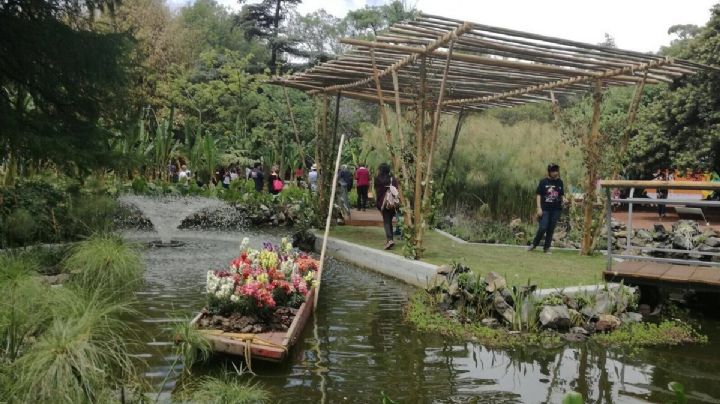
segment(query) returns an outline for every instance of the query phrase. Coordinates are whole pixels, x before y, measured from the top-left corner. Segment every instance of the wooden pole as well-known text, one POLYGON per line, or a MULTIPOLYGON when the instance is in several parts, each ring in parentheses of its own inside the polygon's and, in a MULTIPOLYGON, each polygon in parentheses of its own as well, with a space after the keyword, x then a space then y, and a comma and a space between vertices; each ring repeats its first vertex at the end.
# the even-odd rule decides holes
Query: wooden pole
POLYGON ((398 166, 398 159, 392 145, 392 137, 386 110, 379 74, 375 59, 375 52, 371 49, 370 56, 371 54, 371 63, 373 67, 373 78, 375 82, 380 113, 385 135, 386 147, 387 147, 393 161, 394 168, 398 166))
POLYGON ((336 95, 335 111, 333 129, 332 141, 331 145, 334 150, 336 143, 338 126, 339 122, 339 115, 341 96, 341 91, 338 91, 336 95))
POLYGON ((419 72, 419 87, 417 96, 415 138, 416 143, 415 170, 415 183, 414 204, 413 208, 414 212, 413 228, 414 232, 412 242, 415 247, 417 247, 418 234, 421 232, 420 228, 422 225, 421 217, 422 213, 422 181, 423 155, 423 140, 425 113, 426 79, 426 58, 422 56, 419 72))
POLYGON ((464 116, 465 110, 464 105, 458 114, 458 118, 455 129, 454 134, 449 153, 443 173, 441 183, 441 189, 444 185, 445 181, 454 153, 456 145, 459 135, 462 121, 464 116))
MULTIPOLYGON (((304 169, 306 162, 304 149, 301 143, 299 131, 296 123, 289 98, 288 92, 286 87, 282 86, 286 102, 286 105, 293 128, 296 142, 297 144, 299 154, 301 159, 301 163, 304 169)), ((308 170, 303 170, 304 172, 308 170)))
POLYGON ((595 188, 595 181, 597 180, 599 157, 599 123, 601 110, 602 94, 602 89, 600 80, 596 80, 594 84, 593 95, 593 114, 590 133, 586 137, 585 145, 586 163, 586 176, 585 193, 583 201, 583 233, 581 251, 581 255, 590 255, 592 247, 592 219, 593 207, 596 195, 595 188))
POLYGON ((393 71, 392 73, 394 92, 395 92, 396 114, 396 121, 398 137, 400 145, 399 156, 396 160, 400 165, 400 170, 402 178, 401 196, 403 207, 403 213, 405 224, 412 225, 413 221, 410 201, 408 197, 410 189, 409 179, 410 177, 410 173, 406 161, 404 157, 406 149, 405 148, 405 137, 402 128, 402 113, 399 92, 399 82, 397 72, 393 71))
POLYGON ((341 157, 345 136, 343 133, 340 138, 340 139, 333 177, 330 200, 324 233, 319 266, 317 275, 318 284, 315 292, 313 309, 316 310, 318 305, 318 300, 320 292, 321 283, 328 236, 330 229, 337 185, 337 180, 341 157))

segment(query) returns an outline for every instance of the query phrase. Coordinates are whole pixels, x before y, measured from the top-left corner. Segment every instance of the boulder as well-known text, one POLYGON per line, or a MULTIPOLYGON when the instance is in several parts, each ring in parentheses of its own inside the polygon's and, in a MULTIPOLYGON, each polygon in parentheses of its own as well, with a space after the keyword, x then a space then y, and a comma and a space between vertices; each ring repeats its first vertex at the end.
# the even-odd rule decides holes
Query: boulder
POLYGON ((707 238, 704 241, 704 245, 711 247, 720 247, 720 238, 719 238, 712 236, 707 238))
POLYGON ((500 324, 498 320, 494 318, 490 317, 486 318, 483 318, 480 323, 484 326, 494 328, 499 326, 500 324))
POLYGON ((539 317, 540 324, 543 328, 560 329, 565 329, 569 328, 571 324, 569 311, 565 305, 558 305, 556 306, 543 306, 540 312, 539 317))
POLYGON ((672 239, 672 244, 673 248, 677 249, 686 250, 691 250, 694 248, 691 236, 689 236, 683 233, 674 233, 672 239))
POLYGON ((653 236, 648 230, 644 229, 640 229, 635 232, 635 238, 645 241, 650 242, 653 240, 653 236))
POLYGON ((643 318, 642 314, 634 312, 627 312, 622 314, 620 318, 623 323, 635 323, 642 322, 643 318))
POLYGON ((570 327, 569 333, 576 334, 590 335, 589 331, 582 327, 572 327, 571 329, 570 327))
POLYGON ((514 309, 506 302, 504 297, 499 293, 493 293, 493 307, 498 314, 502 317, 502 319, 509 323, 512 323, 515 315, 514 309))
POLYGON ((451 266, 446 264, 447 265, 442 265, 437 268, 436 273, 441 275, 445 275, 446 276, 452 272, 453 270, 451 266))
POLYGON ((597 314, 611 314, 613 311, 616 303, 614 295, 612 293, 605 291, 601 291, 596 294, 594 307, 593 312, 597 314))
POLYGON ((587 340, 588 336, 584 334, 576 333, 567 333, 562 335, 563 339, 564 339, 569 342, 583 342, 587 340))
POLYGON ((589 307, 591 306, 587 305, 580 310, 580 313, 589 320, 595 319, 598 317, 598 313, 594 310, 594 307, 589 307))
POLYGON ((447 291, 448 295, 454 298, 460 297, 460 289, 457 280, 453 280, 449 286, 447 291))
POLYGON ((491 271, 486 275, 485 280, 487 284, 486 291, 490 293, 504 289, 507 285, 506 279, 495 272, 491 271))
POLYGON ((595 324, 595 328, 596 332, 607 332, 612 331, 616 329, 621 325, 621 321, 616 317, 612 315, 606 314, 601 314, 598 320, 595 324))
POLYGON ((672 227, 672 234, 682 234, 688 237, 692 237, 701 233, 697 222, 692 220, 678 220, 672 227))

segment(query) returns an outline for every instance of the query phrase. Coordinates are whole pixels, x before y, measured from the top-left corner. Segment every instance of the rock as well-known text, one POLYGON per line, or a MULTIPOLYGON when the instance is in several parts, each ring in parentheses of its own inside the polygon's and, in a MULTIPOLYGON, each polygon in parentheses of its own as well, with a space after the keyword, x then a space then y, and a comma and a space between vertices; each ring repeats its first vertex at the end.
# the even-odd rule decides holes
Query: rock
POLYGON ((654 231, 656 234, 659 233, 666 233, 666 229, 664 225, 659 223, 655 223, 657 224, 654 224, 654 231))
POLYGON ((653 240, 653 236, 648 230, 644 229, 640 229, 635 232, 635 237, 641 240, 650 242, 653 240))
POLYGON ((720 238, 714 237, 709 237, 705 239, 704 243, 706 246, 713 247, 720 247, 720 238))
POLYGON ((51 275, 41 276, 41 280, 47 284, 52 285, 60 285, 64 283, 70 279, 70 274, 66 273, 62 273, 55 275, 51 275))
POLYGON ((613 311, 616 302, 614 296, 609 292, 605 291, 601 291, 596 294, 595 303, 593 311, 597 314, 611 314, 613 311))
POLYGON ((484 326, 494 328, 499 326, 500 324, 498 320, 494 318, 490 317, 486 318, 483 318, 480 323, 484 326))
POLYGON ((446 276, 452 272, 452 267, 449 265, 442 265, 437 268, 436 273, 441 275, 445 275, 446 276))
POLYGON ((692 250, 694 246, 693 245, 691 237, 680 233, 673 235, 672 242, 672 246, 676 249, 688 250, 692 250))
POLYGON ((572 327, 571 329, 570 327, 569 333, 574 334, 578 334, 587 335, 591 334, 585 328, 581 327, 572 327))
POLYGON ((588 337, 587 335, 578 333, 566 333, 568 334, 563 334, 562 338, 569 342, 584 342, 588 337))
POLYGON ((457 280, 453 280, 451 284, 449 286, 447 291, 448 295, 454 298, 459 297, 460 295, 460 289, 457 280))
POLYGON ((633 312, 626 312, 621 315, 621 321, 624 323, 633 323, 642 322, 643 318, 642 314, 633 312))
POLYGON ((487 284, 486 289, 487 292, 491 293, 497 290, 501 290, 506 288, 507 284, 505 278, 504 278, 495 272, 491 271, 486 275, 485 280, 487 284))
POLYGON ((621 322, 618 318, 612 315, 606 314, 601 314, 598 320, 595 324, 595 330, 598 332, 607 332, 612 331, 616 329, 620 326, 621 322))
POLYGON ((587 305, 580 310, 580 313, 584 316, 589 320, 595 319, 598 317, 598 313, 594 310, 594 308, 587 305))
POLYGON ((672 225, 672 232, 674 236, 680 234, 686 236, 687 238, 691 238, 701 233, 698 226, 697 222, 690 220, 680 220, 672 225))
POLYGON ((570 327, 571 322, 569 312, 566 306, 562 305, 558 305, 556 306, 543 306, 539 315, 539 319, 540 323, 543 328, 562 329, 566 329, 570 327))
POLYGON ((493 307, 498 314, 508 323, 512 323, 514 318, 515 312, 513 308, 506 302, 503 296, 499 293, 494 293, 493 300, 493 307))
POLYGON ((500 294, 509 305, 514 307, 514 301, 513 294, 509 289, 505 288, 503 289, 498 291, 500 294))

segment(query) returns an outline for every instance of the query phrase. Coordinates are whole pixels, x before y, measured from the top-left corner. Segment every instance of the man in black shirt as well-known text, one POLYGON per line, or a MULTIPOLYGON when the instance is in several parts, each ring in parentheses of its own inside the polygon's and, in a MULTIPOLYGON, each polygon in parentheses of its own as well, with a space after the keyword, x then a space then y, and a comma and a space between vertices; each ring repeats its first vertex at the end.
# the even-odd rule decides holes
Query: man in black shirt
POLYGON ((544 247, 544 252, 549 254, 554 231, 556 225, 562 210, 564 191, 564 185, 562 181, 559 177, 559 165, 552 163, 548 167, 548 176, 540 181, 536 191, 537 216, 540 218, 538 230, 532 244, 528 250, 532 251, 539 245, 543 235, 545 236, 544 247))

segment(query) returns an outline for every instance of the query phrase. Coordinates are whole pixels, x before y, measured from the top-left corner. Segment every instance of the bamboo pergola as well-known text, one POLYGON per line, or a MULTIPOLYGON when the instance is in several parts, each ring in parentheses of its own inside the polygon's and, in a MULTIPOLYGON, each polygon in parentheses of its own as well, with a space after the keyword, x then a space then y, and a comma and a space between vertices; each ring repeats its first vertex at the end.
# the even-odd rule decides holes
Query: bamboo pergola
MULTIPOLYGON (((598 123, 602 90, 610 86, 636 86, 636 93, 630 106, 628 128, 632 127, 642 88, 646 84, 669 83, 682 76, 695 73, 706 66, 684 60, 578 42, 421 13, 415 20, 396 24, 372 41, 343 37, 340 42, 349 46, 349 50, 337 58, 288 77, 274 77, 270 83, 298 89, 323 98, 325 106, 329 95, 379 103, 388 146, 396 170, 400 172, 406 221, 418 228, 419 244, 422 244, 422 212, 429 207, 432 184, 430 180, 433 155, 441 113, 515 106, 535 102, 550 101, 555 104, 557 96, 579 95, 592 92, 594 96, 593 121, 585 142, 590 150, 600 147, 598 123), (402 134, 400 119, 403 108, 415 114, 415 140, 402 134), (386 111, 386 103, 395 108, 398 123, 389 123, 386 111), (411 162, 404 161, 409 149, 414 156, 411 162)), ((595 172, 590 172, 586 191, 594 195, 595 172)), ((586 208, 586 224, 592 223, 590 203, 586 208)), ((597 153, 590 151, 588 159, 596 158, 597 153)))

